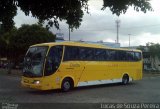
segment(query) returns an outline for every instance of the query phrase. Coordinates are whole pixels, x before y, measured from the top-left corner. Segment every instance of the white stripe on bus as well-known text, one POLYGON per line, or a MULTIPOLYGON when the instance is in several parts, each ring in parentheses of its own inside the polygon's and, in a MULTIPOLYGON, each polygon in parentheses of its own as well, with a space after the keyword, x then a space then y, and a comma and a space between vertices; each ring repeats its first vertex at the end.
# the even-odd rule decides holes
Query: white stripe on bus
MULTIPOLYGON (((122 82, 122 77, 121 79, 117 79, 107 80, 100 80, 90 81, 78 82, 78 83, 77 87, 82 86, 89 86, 94 85, 105 84, 118 83, 122 82)), ((129 81, 132 81, 132 78, 129 78, 129 81)))

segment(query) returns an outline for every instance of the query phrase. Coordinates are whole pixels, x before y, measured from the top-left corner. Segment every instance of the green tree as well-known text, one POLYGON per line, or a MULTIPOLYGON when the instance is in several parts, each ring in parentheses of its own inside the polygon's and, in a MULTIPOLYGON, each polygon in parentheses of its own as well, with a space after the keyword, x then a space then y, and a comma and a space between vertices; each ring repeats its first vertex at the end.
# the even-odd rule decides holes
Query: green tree
POLYGON ((140 50, 143 51, 146 50, 143 48, 145 47, 140 45, 140 46, 136 48, 140 50))
POLYGON ((138 11, 137 12, 141 11, 145 13, 150 10, 151 12, 152 10, 151 6, 149 2, 151 0, 103 0, 104 3, 103 6, 102 10, 106 9, 108 7, 111 11, 112 13, 118 15, 118 16, 122 13, 124 13, 125 14, 127 10, 130 6, 134 7, 134 10, 138 11))
MULTIPOLYGON (((61 20, 66 20, 66 22, 70 27, 71 29, 79 27, 81 23, 83 15, 84 15, 84 10, 88 12, 88 1, 90 0, 1 0, 0 3, 0 23, 2 20, 3 26, 2 26, 7 32, 7 30, 14 25, 13 19, 17 12, 17 7, 19 7, 27 16, 31 13, 33 17, 38 18, 40 22, 48 21, 48 23, 47 28, 48 28, 54 25, 58 30, 59 26, 58 20, 63 21, 61 20)), ((102 10, 103 10, 108 7, 112 12, 113 14, 120 15, 121 13, 125 13, 129 7, 130 6, 134 7, 135 10, 138 11, 146 12, 152 10, 151 6, 149 2, 151 0, 103 0, 103 6, 102 10)))
POLYGON ((34 44, 41 43, 50 42, 54 42, 55 40, 55 35, 49 31, 45 28, 42 27, 42 26, 35 24, 31 25, 22 25, 17 31, 16 35, 14 35, 10 38, 9 42, 10 41, 9 47, 11 54, 12 52, 12 58, 11 56, 12 60, 15 56, 21 58, 19 57, 23 57, 27 50, 29 46, 30 46, 34 44))
POLYGON ((158 63, 160 63, 157 61, 160 61, 160 45, 158 42, 157 44, 153 43, 147 43, 147 45, 149 50, 150 56, 152 67, 158 70, 158 65, 159 67, 158 63))
MULTIPOLYGON (((55 35, 51 32, 49 31, 45 28, 40 25, 36 24, 32 24, 34 25, 22 25, 19 29, 13 28, 11 31, 7 32, 0 37, 0 48, 2 51, 1 53, 0 51, 0 56, 4 56, 8 58, 9 59, 11 63, 17 64, 21 61, 23 61, 23 58, 26 52, 29 47, 30 46, 34 44, 40 43, 53 42, 55 41, 55 35)), ((9 74, 11 71, 12 65, 11 67, 10 65, 8 72, 9 74)))
POLYGON ((0 25, 1 33, 0 31, 1 36, 2 34, 11 30, 12 30, 12 29, 14 25, 14 23, 13 19, 15 15, 16 17, 17 11, 16 1, 14 0, 0 0, 0 21, 2 24, 0 25))
POLYGON ((4 32, 2 36, 1 34, 0 41, 0 51, 1 49, 0 56, 3 57, 8 57, 9 53, 10 39, 11 37, 15 36, 17 32, 17 28, 15 27, 14 26, 11 30, 5 33, 4 32))
POLYGON ((159 43, 155 44, 153 43, 149 43, 151 44, 147 47, 149 47, 149 51, 152 58, 154 58, 158 57, 160 60, 160 44, 159 43))

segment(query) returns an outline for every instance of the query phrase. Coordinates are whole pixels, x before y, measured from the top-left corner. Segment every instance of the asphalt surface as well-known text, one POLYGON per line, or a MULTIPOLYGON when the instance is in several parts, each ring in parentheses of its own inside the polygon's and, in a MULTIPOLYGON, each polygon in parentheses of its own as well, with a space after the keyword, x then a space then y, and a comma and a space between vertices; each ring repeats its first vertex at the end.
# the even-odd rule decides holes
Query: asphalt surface
POLYGON ((40 91, 35 90, 31 89, 23 88, 20 83, 21 77, 19 76, 3 74, 4 75, 0 75, 0 102, 8 101, 12 102, 25 103, 160 103, 160 76, 152 76, 144 77, 143 80, 137 81, 135 81, 125 86, 120 84, 114 84, 95 86, 76 88, 74 89, 69 92, 61 92, 60 90, 40 91))

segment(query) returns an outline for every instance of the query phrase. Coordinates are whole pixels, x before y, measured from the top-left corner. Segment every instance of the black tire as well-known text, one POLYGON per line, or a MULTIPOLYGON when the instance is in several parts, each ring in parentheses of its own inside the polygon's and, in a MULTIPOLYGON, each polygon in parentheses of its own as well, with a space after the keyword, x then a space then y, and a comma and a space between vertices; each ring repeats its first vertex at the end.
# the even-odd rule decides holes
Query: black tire
POLYGON ((122 79, 122 83, 123 85, 127 85, 129 82, 129 76, 128 75, 124 75, 122 79))
POLYGON ((63 80, 61 87, 62 91, 65 92, 69 91, 72 87, 72 83, 70 79, 67 78, 63 80))

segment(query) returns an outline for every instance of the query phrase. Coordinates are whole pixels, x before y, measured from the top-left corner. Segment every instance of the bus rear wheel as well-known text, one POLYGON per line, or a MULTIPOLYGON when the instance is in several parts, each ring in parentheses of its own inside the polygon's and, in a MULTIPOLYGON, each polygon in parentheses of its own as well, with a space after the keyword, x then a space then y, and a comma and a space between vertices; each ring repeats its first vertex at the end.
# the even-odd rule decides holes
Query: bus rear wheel
POLYGON ((125 74, 122 79, 122 83, 123 85, 127 85, 129 82, 129 76, 126 74, 125 74))
POLYGON ((67 91, 71 90, 71 89, 73 85, 72 86, 72 81, 70 79, 66 78, 67 79, 64 79, 62 83, 61 88, 63 92, 67 92, 67 91))

